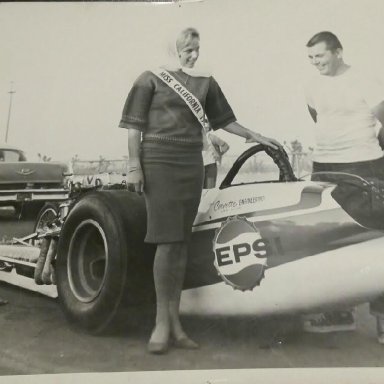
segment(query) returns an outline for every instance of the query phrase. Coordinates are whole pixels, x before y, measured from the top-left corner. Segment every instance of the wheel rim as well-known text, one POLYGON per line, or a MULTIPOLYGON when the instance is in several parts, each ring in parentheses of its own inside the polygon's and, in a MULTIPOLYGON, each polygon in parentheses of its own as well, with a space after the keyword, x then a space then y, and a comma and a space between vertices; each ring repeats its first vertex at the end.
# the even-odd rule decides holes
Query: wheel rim
POLYGON ((102 289, 105 279, 108 263, 108 251, 105 233, 99 224, 93 220, 85 220, 78 225, 71 238, 68 255, 68 275, 70 287, 75 297, 82 302, 91 302, 97 297, 102 289))
MULTIPOLYGON (((58 215, 55 209, 51 207, 49 207, 45 210, 44 210, 35 226, 35 232, 40 233, 38 232, 43 232, 47 227, 48 229, 48 225, 56 219, 58 215)), ((43 239, 34 239, 36 240, 31 240, 32 245, 39 247, 41 246, 42 240, 43 239)))
POLYGON ((36 225, 36 232, 40 231, 38 230, 43 230, 46 226, 47 228, 47 224, 51 222, 57 218, 57 213, 54 208, 47 208, 40 217, 39 220, 36 225))

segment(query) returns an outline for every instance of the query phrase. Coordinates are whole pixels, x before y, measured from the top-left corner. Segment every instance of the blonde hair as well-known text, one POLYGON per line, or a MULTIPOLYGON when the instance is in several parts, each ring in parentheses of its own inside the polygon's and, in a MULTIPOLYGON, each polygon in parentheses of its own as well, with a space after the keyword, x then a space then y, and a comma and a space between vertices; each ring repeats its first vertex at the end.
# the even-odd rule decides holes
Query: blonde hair
POLYGON ((195 38, 200 39, 200 35, 198 31, 194 28, 190 27, 191 28, 187 28, 182 31, 181 31, 176 40, 176 48, 177 52, 181 52, 179 51, 188 44, 191 40, 195 38))

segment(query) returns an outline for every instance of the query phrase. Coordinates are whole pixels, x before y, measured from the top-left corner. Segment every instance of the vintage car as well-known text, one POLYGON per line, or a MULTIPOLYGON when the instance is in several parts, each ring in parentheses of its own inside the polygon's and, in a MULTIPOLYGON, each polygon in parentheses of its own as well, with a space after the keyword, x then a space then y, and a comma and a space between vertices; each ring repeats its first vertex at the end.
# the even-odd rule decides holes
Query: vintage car
MULTIPOLYGON (((332 197, 335 184, 296 178, 285 154, 257 144, 245 151, 234 163, 231 169, 217 188, 203 191, 200 207, 194 224, 181 306, 183 314, 202 315, 246 315, 259 316, 289 313, 303 313, 350 305, 373 300, 384 292, 384 265, 383 261, 384 237, 382 230, 365 227, 350 217, 332 197)), ((49 194, 49 188, 41 188, 36 196, 28 187, 13 192, 15 197, 10 202, 24 201, 23 194, 33 201, 38 201, 42 195, 45 202, 60 201, 59 216, 36 231, 20 233, 16 236, 6 232, 21 226, 20 216, 3 215, 0 237, 12 240, 0 246, 0 259, 8 267, 7 272, 13 278, 5 279, 5 271, 0 277, 7 281, 17 283, 17 274, 29 277, 35 281, 36 288, 45 284, 56 289, 60 305, 71 322, 92 333, 103 333, 112 327, 121 314, 136 313, 154 300, 152 273, 154 246, 144 243, 146 228, 146 214, 143 196, 128 191, 124 183, 89 186, 71 182, 57 191, 58 195, 49 194)), ((11 193, 1 185, 0 198, 4 200, 11 193)), ((21 167, 29 170, 33 167, 29 164, 21 167)))
MULTIPOLYGON (((66 198, 68 194, 65 188, 66 177, 69 173, 69 167, 65 164, 54 162, 28 162, 24 152, 16 147, 0 143, 0 208, 3 214, 14 215, 23 221, 28 220, 34 220, 34 226, 33 231, 42 226, 44 222, 49 221, 57 215, 58 207, 57 201, 61 201, 66 198)), ((16 229, 13 236, 20 232, 16 229)))

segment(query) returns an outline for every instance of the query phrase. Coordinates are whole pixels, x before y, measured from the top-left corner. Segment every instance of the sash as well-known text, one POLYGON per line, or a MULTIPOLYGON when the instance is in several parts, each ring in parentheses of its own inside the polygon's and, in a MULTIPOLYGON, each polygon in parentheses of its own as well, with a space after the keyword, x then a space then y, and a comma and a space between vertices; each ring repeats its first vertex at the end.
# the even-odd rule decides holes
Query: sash
POLYGON ((166 70, 162 68, 158 68, 152 71, 153 73, 180 96, 195 116, 206 132, 205 121, 206 121, 205 116, 204 110, 201 104, 198 99, 166 70))
POLYGON ((208 137, 209 134, 207 130, 207 121, 204 110, 202 106, 197 97, 194 96, 192 92, 187 89, 166 70, 160 67, 153 70, 152 71, 155 75, 178 94, 198 120, 202 127, 203 133, 203 151, 208 151, 209 149, 212 153, 215 161, 220 162, 221 158, 221 154, 216 150, 211 141, 208 137))

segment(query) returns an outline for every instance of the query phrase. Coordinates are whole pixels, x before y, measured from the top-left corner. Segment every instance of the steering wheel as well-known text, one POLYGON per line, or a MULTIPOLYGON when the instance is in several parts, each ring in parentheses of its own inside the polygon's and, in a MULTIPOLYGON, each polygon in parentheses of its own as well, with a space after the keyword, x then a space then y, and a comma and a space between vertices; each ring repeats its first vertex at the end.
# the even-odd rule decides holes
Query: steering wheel
POLYGON ((263 151, 269 155, 273 160, 279 169, 279 182, 289 182, 298 180, 293 171, 287 154, 284 149, 280 148, 278 149, 274 149, 265 145, 259 144, 254 146, 253 146, 240 155, 231 168, 222 182, 219 188, 222 189, 230 187, 232 182, 236 175, 247 159, 259 152, 263 151))

